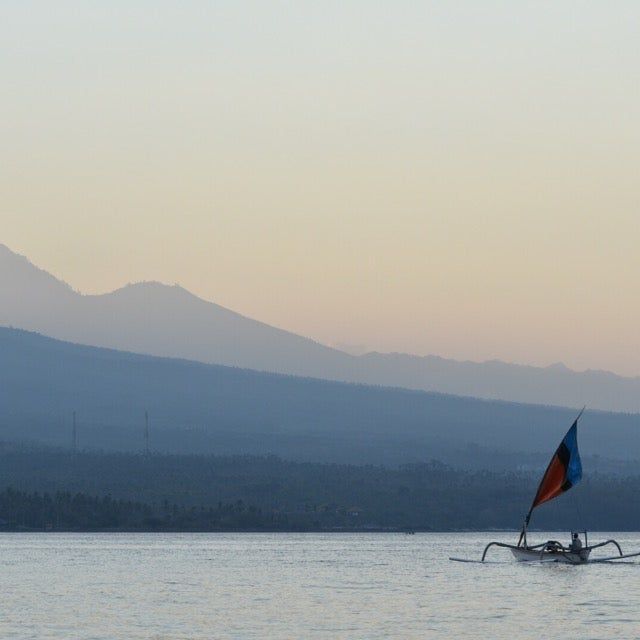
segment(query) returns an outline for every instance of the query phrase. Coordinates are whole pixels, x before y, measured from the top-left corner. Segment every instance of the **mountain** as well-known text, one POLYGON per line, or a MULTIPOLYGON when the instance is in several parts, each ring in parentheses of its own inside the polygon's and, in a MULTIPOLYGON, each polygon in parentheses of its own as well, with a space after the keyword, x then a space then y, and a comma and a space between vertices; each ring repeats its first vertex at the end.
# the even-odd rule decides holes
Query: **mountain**
MULTIPOLYGON (((139 451, 143 448, 144 411, 150 415, 152 450, 174 453, 275 454, 294 460, 391 464, 438 459, 460 466, 500 468, 544 464, 576 414, 573 410, 473 399, 439 394, 301 378, 181 360, 140 355, 67 343, 20 330, 1 328, 0 339, 0 441, 26 441, 69 448, 71 440, 71 412, 76 411, 80 448, 139 451)), ((640 460, 640 442, 637 416, 588 411, 581 422, 582 454, 622 460, 640 460)))
POLYGON ((574 372, 560 365, 543 368, 510 364, 496 361, 479 363, 454 361, 434 356, 420 357, 403 354, 369 353, 357 357, 251 319, 195 296, 179 286, 169 286, 153 282, 134 284, 105 295, 83 295, 0 244, 0 325, 18 327, 67 341, 154 355, 181 358, 252 369, 334 380, 434 391, 483 398, 577 407, 585 404, 596 409, 635 412, 640 408, 640 378, 627 378, 601 371, 574 372))
POLYGON ((42 333, 60 339, 87 344, 163 356, 176 357, 262 370, 310 375, 323 371, 331 378, 353 358, 344 353, 321 345, 313 341, 253 320, 198 298, 179 286, 168 286, 154 282, 131 284, 106 295, 82 295, 0 244, 0 325, 17 327, 42 333))

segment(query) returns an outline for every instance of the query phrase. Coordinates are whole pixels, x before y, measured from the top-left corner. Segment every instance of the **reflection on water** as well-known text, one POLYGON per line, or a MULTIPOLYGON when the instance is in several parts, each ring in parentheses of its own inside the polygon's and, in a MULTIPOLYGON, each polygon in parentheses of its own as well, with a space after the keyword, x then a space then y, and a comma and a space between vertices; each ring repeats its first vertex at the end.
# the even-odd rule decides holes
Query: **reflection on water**
MULTIPOLYGON (((477 558, 488 540, 498 538, 510 541, 514 534, 221 534, 0 534, 0 579, 2 583, 0 639, 90 638, 94 639, 329 638, 637 638, 640 634, 640 564, 582 566, 522 564, 512 562, 508 551, 495 550, 488 565, 451 563, 448 555, 477 558)), ((640 550, 640 534, 616 534, 625 551, 640 550)), ((611 533, 592 537, 606 539, 611 533)))

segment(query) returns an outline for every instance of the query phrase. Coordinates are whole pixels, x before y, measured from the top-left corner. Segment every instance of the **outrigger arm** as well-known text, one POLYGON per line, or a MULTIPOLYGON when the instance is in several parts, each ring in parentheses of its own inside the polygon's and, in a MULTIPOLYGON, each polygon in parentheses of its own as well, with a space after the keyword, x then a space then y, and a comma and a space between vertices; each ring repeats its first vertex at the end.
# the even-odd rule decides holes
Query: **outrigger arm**
POLYGON ((579 564, 587 561, 588 556, 593 549, 599 548, 608 545, 614 545, 617 549, 619 555, 600 559, 591 560, 591 562, 601 562, 636 556, 640 555, 639 553, 624 555, 618 542, 612 538, 603 542, 593 545, 583 547, 581 551, 583 555, 578 560, 574 558, 574 553, 569 549, 564 547, 557 541, 547 541, 530 547, 526 546, 516 545, 494 541, 486 545, 482 555, 481 562, 485 562, 486 556, 489 549, 494 546, 514 550, 523 549, 529 552, 535 551, 540 555, 529 558, 533 560, 546 561, 551 560, 556 561, 560 557, 572 564, 579 564))

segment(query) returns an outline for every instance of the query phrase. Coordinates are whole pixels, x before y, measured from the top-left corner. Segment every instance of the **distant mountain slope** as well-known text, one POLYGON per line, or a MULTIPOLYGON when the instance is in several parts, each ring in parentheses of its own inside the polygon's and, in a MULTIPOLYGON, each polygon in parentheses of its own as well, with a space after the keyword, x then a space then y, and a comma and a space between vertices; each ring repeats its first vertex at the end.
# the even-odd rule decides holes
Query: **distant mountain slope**
POLYGON ((640 377, 623 377, 609 372, 592 370, 576 372, 560 364, 542 368, 494 361, 476 362, 451 360, 433 356, 420 357, 403 354, 390 354, 370 353, 358 358, 367 365, 362 368, 363 374, 358 379, 364 382, 377 383, 386 380, 393 385, 413 389, 423 389, 479 398, 500 399, 519 402, 565 406, 588 406, 594 409, 634 413, 640 412, 640 377))
MULTIPOLYGON (((80 447, 139 451, 143 448, 142 427, 145 409, 151 417, 151 448, 168 452, 271 453, 298 460, 393 463, 441 459, 465 466, 503 466, 505 456, 510 467, 531 462, 525 455, 541 452, 545 462, 575 415, 573 410, 479 400, 438 394, 300 378, 75 345, 19 330, 0 328, 0 440, 25 440, 70 447, 72 409, 77 411, 80 447), (507 451, 521 451, 523 455, 507 456, 507 451)), ((582 418, 581 437, 582 454, 622 459, 640 459, 640 435, 636 416, 589 412, 582 418)))
POLYGON ((0 245, 0 325, 16 327, 35 331, 64 340, 163 356, 178 357, 263 370, 310 375, 319 371, 337 374, 353 357, 321 345, 313 341, 253 320, 198 298, 179 286, 168 286, 157 283, 141 283, 127 286, 109 294, 93 296, 76 293, 69 286, 34 266, 26 259, 0 245))
POLYGON ((163 356, 176 357, 253 369, 328 379, 435 391, 482 398, 571 406, 586 405, 605 410, 636 412, 640 409, 640 378, 627 378, 600 371, 575 372, 561 366, 540 368, 495 362, 474 363, 449 360, 433 356, 419 357, 402 354, 370 354, 354 356, 248 318, 196 297, 180 287, 151 283, 130 285, 109 294, 94 296, 80 294, 0 244, 0 325, 18 327, 74 342, 163 356))

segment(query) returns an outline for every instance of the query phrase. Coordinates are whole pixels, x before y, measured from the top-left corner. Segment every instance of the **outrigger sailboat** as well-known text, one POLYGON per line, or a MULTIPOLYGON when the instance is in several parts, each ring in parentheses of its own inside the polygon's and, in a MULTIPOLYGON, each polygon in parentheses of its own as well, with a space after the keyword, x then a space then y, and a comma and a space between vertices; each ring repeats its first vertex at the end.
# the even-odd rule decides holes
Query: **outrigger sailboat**
MULTIPOLYGON (((617 541, 611 539, 589 546, 588 535, 586 531, 578 532, 584 535, 584 545, 579 541, 566 548, 560 542, 553 540, 533 545, 528 545, 527 530, 533 510, 538 506, 555 498, 575 486, 582 479, 582 466, 577 443, 577 430, 578 422, 585 408, 583 408, 566 434, 553 456, 542 478, 530 508, 524 520, 517 545, 494 541, 486 545, 480 562, 484 562, 490 548, 497 547, 509 549, 517 561, 542 562, 560 562, 570 564, 581 564, 599 562, 612 562, 639 556, 640 552, 625 555, 617 541), (614 556, 590 559, 590 554, 594 549, 604 547, 609 545, 615 547, 618 553, 614 556)), ((450 560, 461 562, 479 562, 477 561, 451 557, 450 560)), ((577 531, 573 536, 574 540, 579 540, 579 535, 577 531)))

